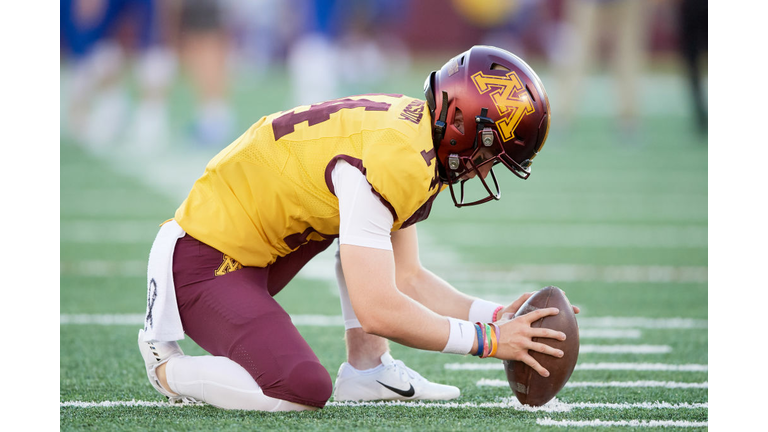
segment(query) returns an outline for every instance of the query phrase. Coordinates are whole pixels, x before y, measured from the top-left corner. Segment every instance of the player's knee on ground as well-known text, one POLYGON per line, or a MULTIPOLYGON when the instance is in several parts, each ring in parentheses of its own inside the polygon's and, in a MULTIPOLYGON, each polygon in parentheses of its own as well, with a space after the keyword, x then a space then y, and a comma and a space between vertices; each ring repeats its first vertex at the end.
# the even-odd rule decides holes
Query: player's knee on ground
POLYGON ((284 380, 278 381, 279 385, 275 385, 263 388, 264 394, 272 397, 315 407, 323 407, 331 396, 333 387, 331 378, 327 370, 319 363, 311 361, 304 361, 294 365, 290 370, 285 370, 284 380))
POLYGON ((301 397, 318 402, 318 406, 324 406, 332 394, 333 386, 331 378, 327 370, 321 364, 313 362, 304 362, 292 370, 289 381, 295 384, 301 397))
POLYGON ((332 382, 329 374, 306 343, 298 336, 287 333, 278 338, 263 338, 254 332, 246 334, 226 355, 240 365, 250 374, 266 396, 299 404, 322 408, 332 394, 332 382), (293 340, 293 344, 285 345, 288 340, 293 340), (285 349, 290 345, 294 349, 285 349))

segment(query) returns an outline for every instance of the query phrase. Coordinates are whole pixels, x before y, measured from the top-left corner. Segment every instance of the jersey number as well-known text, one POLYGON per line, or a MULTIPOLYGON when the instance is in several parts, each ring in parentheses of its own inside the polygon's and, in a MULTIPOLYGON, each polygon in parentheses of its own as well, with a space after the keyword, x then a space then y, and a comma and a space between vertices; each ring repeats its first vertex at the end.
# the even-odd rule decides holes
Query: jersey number
POLYGON ((317 125, 330 119, 330 115, 344 109, 349 109, 362 107, 367 111, 386 111, 390 108, 391 104, 384 102, 377 102, 366 99, 354 99, 344 98, 329 101, 313 105, 306 111, 297 113, 293 111, 284 114, 272 121, 272 125, 275 141, 295 131, 295 125, 307 121, 309 126, 317 125))

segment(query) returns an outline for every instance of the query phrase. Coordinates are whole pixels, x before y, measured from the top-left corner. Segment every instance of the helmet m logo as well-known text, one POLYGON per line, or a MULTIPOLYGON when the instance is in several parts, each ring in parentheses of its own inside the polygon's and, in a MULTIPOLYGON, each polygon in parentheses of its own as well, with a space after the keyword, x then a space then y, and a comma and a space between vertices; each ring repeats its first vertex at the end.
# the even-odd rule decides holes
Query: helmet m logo
POLYGON ((490 93, 491 98, 502 118, 496 122, 497 129, 505 142, 514 138, 514 131, 524 116, 535 112, 534 106, 516 72, 511 71, 504 76, 488 75, 478 72, 471 76, 472 80, 480 94, 490 93))

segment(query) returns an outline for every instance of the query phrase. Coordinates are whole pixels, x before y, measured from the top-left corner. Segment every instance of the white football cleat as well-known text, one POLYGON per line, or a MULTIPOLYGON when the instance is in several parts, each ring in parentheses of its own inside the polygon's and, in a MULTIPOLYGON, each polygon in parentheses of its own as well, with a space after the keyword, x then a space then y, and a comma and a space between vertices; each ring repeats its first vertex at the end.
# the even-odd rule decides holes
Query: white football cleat
POLYGON ((367 371, 359 371, 346 362, 342 364, 339 370, 335 384, 334 401, 407 400, 450 400, 460 397, 460 391, 457 387, 434 383, 429 381, 413 370, 404 365, 402 361, 396 360, 387 352, 381 356, 382 365, 367 371))
POLYGON ((200 402, 195 399, 187 396, 176 395, 163 388, 154 370, 159 366, 165 363, 173 357, 184 355, 177 342, 143 342, 144 329, 141 329, 138 335, 138 345, 145 363, 148 378, 153 387, 160 393, 168 398, 169 403, 174 404, 195 404, 200 402))

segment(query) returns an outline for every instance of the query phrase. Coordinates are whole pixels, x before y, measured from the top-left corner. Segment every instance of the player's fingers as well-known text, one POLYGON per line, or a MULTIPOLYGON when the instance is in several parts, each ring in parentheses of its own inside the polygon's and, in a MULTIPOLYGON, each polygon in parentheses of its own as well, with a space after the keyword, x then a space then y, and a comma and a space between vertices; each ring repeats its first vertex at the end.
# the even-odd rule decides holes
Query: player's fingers
POLYGON ((503 313, 509 313, 516 314, 519 310, 522 305, 530 298, 533 293, 525 293, 522 295, 512 303, 503 310, 503 313))
POLYGON ((557 349, 545 344, 536 342, 532 342, 526 347, 530 350, 536 351, 545 354, 558 358, 563 357, 564 353, 562 350, 557 349))
POLYGON ((526 318, 529 324, 547 316, 559 314, 559 310, 553 307, 549 308, 540 309, 536 310, 522 316, 526 318))
POLYGON ((534 337, 555 339, 561 341, 566 340, 566 334, 562 332, 546 328, 530 328, 527 334, 530 338, 534 338, 534 337))
POLYGON ((547 377, 549 376, 549 372, 538 363, 531 355, 525 354, 520 360, 529 366, 542 376, 547 377))
POLYGON ((534 293, 524 293, 517 299, 512 303, 511 308, 517 311, 524 302, 528 300, 534 293))
POLYGON ((576 306, 572 306, 574 313, 576 314, 580 313, 580 308, 576 306))

